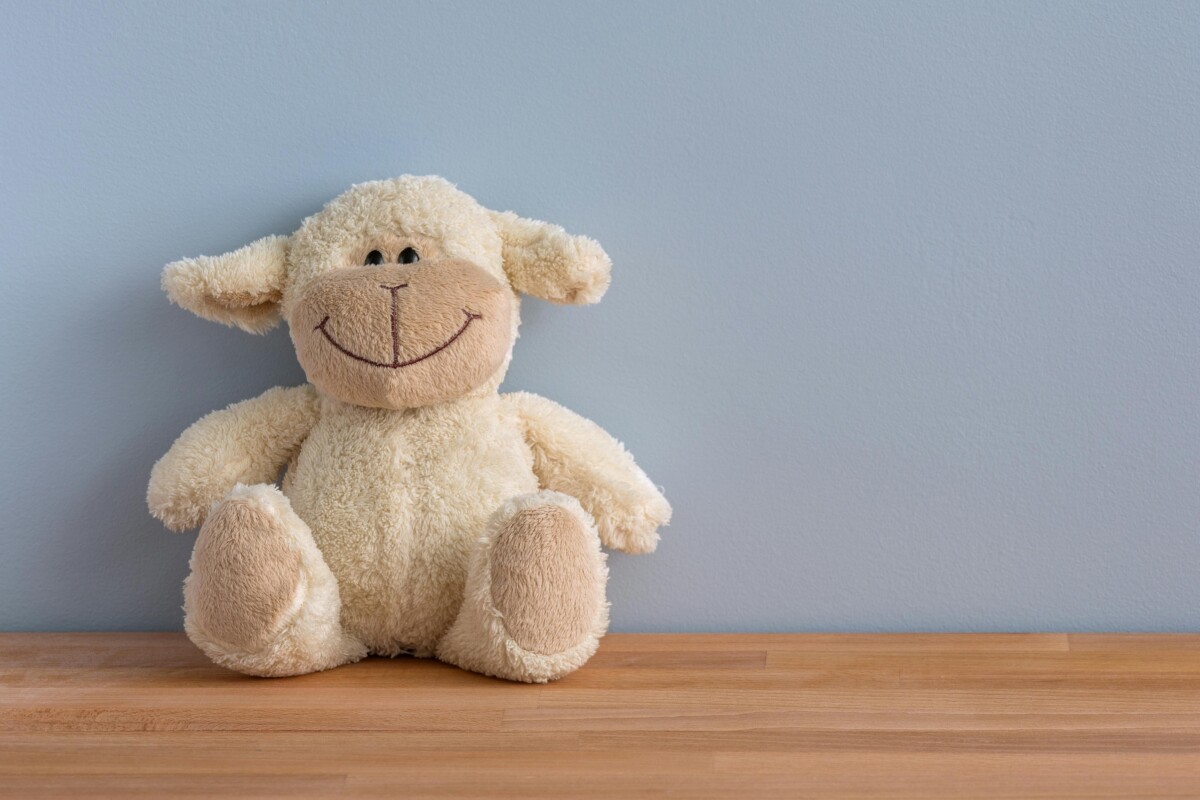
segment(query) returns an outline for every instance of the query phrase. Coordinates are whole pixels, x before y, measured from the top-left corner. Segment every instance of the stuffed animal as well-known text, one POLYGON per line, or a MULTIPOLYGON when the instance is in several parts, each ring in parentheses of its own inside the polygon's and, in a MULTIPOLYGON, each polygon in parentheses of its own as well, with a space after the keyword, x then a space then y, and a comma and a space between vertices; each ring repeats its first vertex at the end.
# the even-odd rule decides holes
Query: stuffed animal
POLYGON ((408 176, 356 185, 309 218, 290 236, 269 236, 225 255, 181 260, 165 267, 162 284, 171 301, 205 318, 261 334, 285 319, 308 385, 275 389, 204 417, 187 429, 152 470, 148 493, 150 511, 173 531, 200 527, 184 589, 185 628, 191 640, 219 665, 257 676, 289 676, 327 669, 372 655, 434 657, 462 668, 515 681, 544 682, 562 677, 588 661, 608 625, 604 546, 636 554, 653 551, 672 508, 623 447, 599 426, 547 399, 525 392, 499 394, 518 330, 521 293, 561 304, 595 304, 609 286, 611 261, 596 242, 547 223, 488 210, 441 178, 408 176))

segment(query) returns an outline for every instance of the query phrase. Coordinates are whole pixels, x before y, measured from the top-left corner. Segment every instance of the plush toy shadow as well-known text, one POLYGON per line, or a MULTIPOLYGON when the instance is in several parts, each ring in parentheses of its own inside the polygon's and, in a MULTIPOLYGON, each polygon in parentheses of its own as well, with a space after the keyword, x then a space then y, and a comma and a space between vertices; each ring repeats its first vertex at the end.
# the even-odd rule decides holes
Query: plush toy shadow
POLYGON ((619 443, 594 423, 532 393, 499 394, 519 325, 519 293, 563 304, 595 303, 609 286, 610 261, 597 242, 546 223, 490 211, 439 177, 405 177, 353 186, 287 237, 267 237, 229 254, 178 261, 165 267, 162 286, 173 302, 203 317, 260 334, 285 319, 309 385, 275 389, 204 417, 185 431, 152 471, 148 493, 150 511, 174 531, 200 527, 184 589, 187 634, 211 659, 231 669, 260 676, 287 676, 327 669, 373 654, 432 656, 463 668, 516 681, 545 682, 577 670, 593 653, 608 624, 604 546, 634 553, 652 552, 671 506, 619 443), (286 466, 281 491, 273 483, 286 466))

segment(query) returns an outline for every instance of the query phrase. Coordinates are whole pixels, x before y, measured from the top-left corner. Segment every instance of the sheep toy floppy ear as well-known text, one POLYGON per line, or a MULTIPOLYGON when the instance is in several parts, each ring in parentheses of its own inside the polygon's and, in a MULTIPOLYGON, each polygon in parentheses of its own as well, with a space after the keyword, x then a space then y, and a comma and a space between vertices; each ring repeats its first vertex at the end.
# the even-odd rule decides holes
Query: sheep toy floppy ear
POLYGON ((263 333, 275 327, 281 320, 278 307, 286 277, 287 237, 268 236, 230 253, 214 257, 204 256, 174 262, 163 270, 162 287, 173 302, 203 318, 240 328, 251 333, 263 333))
POLYGON ((521 293, 564 304, 595 303, 608 287, 611 264, 597 242, 550 224, 488 210, 441 178, 408 176, 354 186, 287 237, 269 236, 226 255, 179 260, 164 269, 163 287, 173 302, 205 318, 260 334, 285 320, 308 384, 276 389, 206 416, 187 429, 153 469, 147 496, 151 511, 173 530, 200 527, 184 592, 185 628, 191 639, 218 664, 253 675, 286 676, 326 669, 370 655, 434 657, 470 670, 517 681, 546 682, 575 671, 594 653, 608 623, 606 547, 637 553, 653 551, 672 512, 669 504, 620 443, 594 423, 536 394, 498 392, 511 357, 521 293))
POLYGON ((579 305, 598 303, 610 285, 611 261, 598 242, 587 237, 570 235, 560 226, 520 217, 512 212, 492 212, 502 239, 504 266, 515 291, 558 304, 579 305))

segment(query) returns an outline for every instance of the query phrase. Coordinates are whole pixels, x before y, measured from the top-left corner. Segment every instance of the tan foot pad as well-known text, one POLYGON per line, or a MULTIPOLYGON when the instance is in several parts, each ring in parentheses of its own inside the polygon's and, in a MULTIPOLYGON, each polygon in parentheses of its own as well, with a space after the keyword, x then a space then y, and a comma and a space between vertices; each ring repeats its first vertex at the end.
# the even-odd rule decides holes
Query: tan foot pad
POLYGON ((279 513, 254 498, 229 498, 209 516, 202 528, 193 553, 189 590, 194 620, 209 637, 228 646, 253 653, 269 644, 293 606, 302 577, 300 556, 279 513))
POLYGON ((519 511, 501 530, 494 544, 491 563, 493 604, 502 615, 509 635, 522 649, 541 654, 555 654, 577 645, 590 631, 599 613, 601 600, 596 552, 583 523, 567 509, 553 504, 519 511))

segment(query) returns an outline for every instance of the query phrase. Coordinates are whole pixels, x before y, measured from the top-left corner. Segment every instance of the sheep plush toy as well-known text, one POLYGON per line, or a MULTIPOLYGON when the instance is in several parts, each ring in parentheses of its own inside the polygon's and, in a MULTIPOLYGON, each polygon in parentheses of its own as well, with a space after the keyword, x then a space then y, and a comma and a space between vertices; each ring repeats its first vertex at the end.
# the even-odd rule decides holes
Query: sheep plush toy
POLYGON ((619 443, 594 423, 532 393, 498 393, 517 336, 521 293, 565 305, 595 303, 609 285, 610 261, 597 242, 552 225, 486 209, 440 177, 405 177, 353 186, 288 236, 267 237, 226 255, 181 260, 164 268, 163 287, 172 301, 205 318, 261 334, 285 319, 308 385, 275 389, 204 417, 185 431, 152 471, 147 499, 152 513, 174 531, 200 527, 184 588, 186 632, 211 659, 230 669, 259 676, 288 676, 336 667, 371 654, 434 657, 472 671, 518 681, 546 682, 573 672, 593 654, 608 624, 604 546, 634 553, 652 552, 672 509, 619 443))

